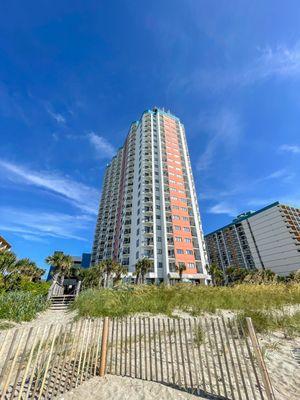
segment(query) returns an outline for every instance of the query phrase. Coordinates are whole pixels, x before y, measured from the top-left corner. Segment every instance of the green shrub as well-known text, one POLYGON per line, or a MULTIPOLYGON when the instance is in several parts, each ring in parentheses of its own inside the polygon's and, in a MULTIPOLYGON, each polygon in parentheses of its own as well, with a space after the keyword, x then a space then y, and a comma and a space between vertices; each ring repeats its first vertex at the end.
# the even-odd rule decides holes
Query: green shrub
POLYGON ((20 290, 26 292, 30 292, 35 295, 47 296, 51 283, 42 281, 43 282, 31 282, 27 280, 22 280, 22 282, 20 284, 20 290))
POLYGON ((4 293, 0 294, 0 319, 10 320, 18 322, 25 321, 29 321, 36 317, 37 313, 43 311, 47 308, 48 304, 45 296, 41 295, 36 295, 32 293, 28 292, 16 291, 18 292, 12 292, 4 293))

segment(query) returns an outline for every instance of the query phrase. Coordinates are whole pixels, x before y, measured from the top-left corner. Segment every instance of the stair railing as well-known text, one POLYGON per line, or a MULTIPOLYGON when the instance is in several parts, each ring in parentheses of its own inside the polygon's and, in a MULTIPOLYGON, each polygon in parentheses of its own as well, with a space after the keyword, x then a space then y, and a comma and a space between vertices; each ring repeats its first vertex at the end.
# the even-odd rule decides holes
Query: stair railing
POLYGON ((48 293, 47 300, 49 300, 54 296, 60 296, 64 294, 64 286, 60 284, 57 281, 53 281, 49 289, 48 293))
POLYGON ((81 287, 81 283, 83 282, 79 281, 78 281, 75 292, 75 296, 76 298, 79 294, 81 287))

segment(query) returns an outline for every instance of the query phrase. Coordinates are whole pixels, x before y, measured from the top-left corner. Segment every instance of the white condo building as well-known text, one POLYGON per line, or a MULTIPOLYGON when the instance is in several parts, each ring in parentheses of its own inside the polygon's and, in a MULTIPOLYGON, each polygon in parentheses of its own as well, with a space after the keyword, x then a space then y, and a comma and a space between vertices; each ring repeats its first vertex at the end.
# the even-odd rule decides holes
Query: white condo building
POLYGON ((112 258, 127 266, 130 277, 134 271, 137 261, 145 257, 153 260, 153 268, 146 278, 157 282, 174 280, 179 278, 176 266, 184 266, 183 278, 205 283, 209 277, 206 270, 208 261, 200 218, 197 198, 187 145, 184 127, 178 118, 168 112, 155 108, 144 112, 140 120, 132 124, 123 146, 112 159, 105 172, 92 252, 91 264, 93 265, 104 259, 112 258))
POLYGON ((240 215, 229 224, 205 236, 208 251, 210 264, 215 264, 225 271, 228 266, 250 269, 269 269, 279 275, 287 275, 300 269, 300 209, 275 202, 255 212, 248 212, 240 215))

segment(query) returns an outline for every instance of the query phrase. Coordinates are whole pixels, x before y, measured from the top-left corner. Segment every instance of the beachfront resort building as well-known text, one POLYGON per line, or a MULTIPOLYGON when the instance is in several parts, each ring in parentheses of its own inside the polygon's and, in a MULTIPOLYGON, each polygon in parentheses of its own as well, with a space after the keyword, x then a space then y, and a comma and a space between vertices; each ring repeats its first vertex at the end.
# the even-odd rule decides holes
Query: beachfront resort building
POLYGON ((1 236, 0 237, 0 251, 5 251, 5 250, 7 251, 11 249, 11 245, 1 236))
POLYGON ((104 259, 115 259, 128 268, 128 275, 132 277, 137 261, 145 257, 153 260, 153 268, 146 279, 158 282, 178 279, 177 265, 184 267, 183 278, 199 282, 206 282, 209 278, 206 270, 207 256, 189 155, 184 127, 178 118, 170 113, 160 109, 154 108, 143 113, 139 121, 132 123, 123 147, 119 149, 107 167, 105 172, 90 264, 94 265, 104 259))
POLYGON ((275 202, 255 212, 248 212, 240 215, 229 224, 205 236, 210 265, 215 264, 224 270, 229 266, 250 269, 269 269, 279 275, 287 275, 299 269, 300 269, 300 209, 275 202))

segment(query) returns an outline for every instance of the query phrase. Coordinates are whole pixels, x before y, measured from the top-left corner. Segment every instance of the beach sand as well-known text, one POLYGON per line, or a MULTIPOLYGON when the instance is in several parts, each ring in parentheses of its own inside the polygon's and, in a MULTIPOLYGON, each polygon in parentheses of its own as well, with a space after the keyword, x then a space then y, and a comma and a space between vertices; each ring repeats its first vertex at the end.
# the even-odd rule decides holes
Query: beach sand
POLYGON ((300 351, 300 338, 288 339, 284 338, 282 333, 277 332, 269 335, 259 335, 260 343, 264 356, 265 361, 274 390, 276 400, 300 400, 300 357, 298 360, 295 354, 297 350, 300 351))
POLYGON ((203 398, 158 383, 123 377, 108 375, 102 378, 96 377, 84 383, 77 388, 56 398, 58 400, 83 400, 81 399, 106 400, 110 399, 117 400, 162 400, 201 399, 203 398))
MULTIPOLYGON (((125 377, 108 375, 103 378, 93 378, 85 382, 77 388, 57 398, 64 399, 82 399, 87 400, 108 399, 121 400, 132 399, 183 399, 202 398, 180 390, 169 387, 159 383, 125 377)), ((274 390, 276 400, 300 400, 300 357, 295 354, 300 352, 300 337, 289 339, 284 337, 283 333, 279 332, 270 334, 258 335, 261 348, 274 390)), ((72 321, 76 314, 72 312, 61 311, 61 312, 49 310, 39 315, 34 321, 26 323, 17 324, 12 328, 8 330, 11 335, 17 328, 30 327, 38 327, 42 328, 46 325, 54 324, 58 323, 65 324, 72 321)))

